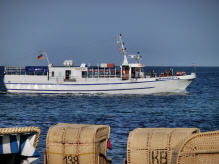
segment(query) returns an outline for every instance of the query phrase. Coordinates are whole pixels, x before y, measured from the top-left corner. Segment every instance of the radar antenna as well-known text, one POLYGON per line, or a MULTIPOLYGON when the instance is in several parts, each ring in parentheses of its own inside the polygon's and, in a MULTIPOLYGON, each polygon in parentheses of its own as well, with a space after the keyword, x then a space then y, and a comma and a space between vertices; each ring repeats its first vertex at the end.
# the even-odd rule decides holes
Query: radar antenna
POLYGON ((142 60, 142 56, 138 55, 140 54, 140 52, 136 52, 138 53, 133 55, 127 55, 131 58, 135 58, 137 64, 138 63, 139 65, 141 58, 142 60))
POLYGON ((142 58, 143 57, 139 55, 140 53, 138 50, 136 57, 136 62, 139 63, 140 63, 140 61, 142 58))

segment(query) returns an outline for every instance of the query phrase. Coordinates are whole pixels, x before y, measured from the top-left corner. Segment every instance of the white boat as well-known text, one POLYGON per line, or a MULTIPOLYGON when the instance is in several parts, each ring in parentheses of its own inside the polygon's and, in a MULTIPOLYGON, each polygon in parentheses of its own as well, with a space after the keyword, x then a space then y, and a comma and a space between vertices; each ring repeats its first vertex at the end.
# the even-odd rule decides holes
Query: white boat
MULTIPOLYGON (((89 67, 84 64, 80 66, 73 66, 73 62, 68 60, 64 62, 64 66, 54 66, 48 62, 48 67, 33 66, 29 66, 21 68, 15 67, 5 67, 5 71, 4 82, 7 92, 12 93, 49 93, 47 94, 56 93, 54 94, 63 93, 61 94, 70 93, 86 93, 97 94, 101 93, 112 94, 149 94, 169 92, 184 92, 189 84, 196 78, 196 74, 192 72, 189 76, 184 72, 177 72, 174 76, 172 70, 162 73, 158 75, 153 72, 149 73, 144 72, 144 65, 140 63, 140 57, 139 53, 135 55, 128 55, 122 39, 122 35, 120 33, 118 42, 120 50, 124 57, 122 65, 116 68, 113 64, 102 64, 99 66, 89 67), (128 57, 136 59, 135 63, 128 63, 128 57)), ((48 58, 46 54, 43 55, 48 58)))

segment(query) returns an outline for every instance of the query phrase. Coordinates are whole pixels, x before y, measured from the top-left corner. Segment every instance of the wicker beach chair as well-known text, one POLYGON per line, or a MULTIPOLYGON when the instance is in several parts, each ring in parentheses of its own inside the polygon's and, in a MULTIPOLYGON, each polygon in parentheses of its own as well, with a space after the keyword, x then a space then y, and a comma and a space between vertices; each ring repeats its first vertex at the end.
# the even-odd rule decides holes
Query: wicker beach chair
POLYGON ((219 131, 211 131, 209 132, 205 132, 197 134, 188 139, 181 147, 177 158, 177 164, 219 164, 219 131))
POLYGON ((200 132, 200 130, 196 128, 138 128, 130 132, 128 139, 127 146, 127 164, 175 164, 177 159, 177 157, 179 150, 186 139, 187 139, 191 136, 200 132))
POLYGON ((40 129, 37 127, 17 127, 15 128, 0 128, 0 163, 3 164, 20 164, 20 163, 24 164, 28 164, 38 159, 39 155, 37 151, 36 150, 37 145, 39 141, 40 133, 40 129))
POLYGON ((51 127, 50 128, 47 134, 46 145, 46 150, 44 158, 44 164, 65 164, 70 163, 79 164, 106 164, 112 162, 106 158, 107 146, 107 142, 109 138, 110 127, 105 125, 97 125, 75 124, 60 123, 56 125, 51 127))

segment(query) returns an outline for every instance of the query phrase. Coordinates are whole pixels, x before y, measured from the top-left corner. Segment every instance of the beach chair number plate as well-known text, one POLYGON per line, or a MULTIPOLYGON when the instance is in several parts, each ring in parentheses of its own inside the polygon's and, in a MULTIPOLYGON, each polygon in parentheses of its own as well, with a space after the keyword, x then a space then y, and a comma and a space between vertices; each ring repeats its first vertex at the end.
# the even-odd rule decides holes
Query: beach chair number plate
POLYGON ((152 156, 151 160, 152 158, 152 164, 167 164, 167 150, 161 150, 163 149, 159 150, 153 150, 151 154, 152 156))
POLYGON ((71 155, 67 155, 65 156, 64 156, 63 160, 65 160, 65 164, 79 164, 79 158, 80 157, 71 155))

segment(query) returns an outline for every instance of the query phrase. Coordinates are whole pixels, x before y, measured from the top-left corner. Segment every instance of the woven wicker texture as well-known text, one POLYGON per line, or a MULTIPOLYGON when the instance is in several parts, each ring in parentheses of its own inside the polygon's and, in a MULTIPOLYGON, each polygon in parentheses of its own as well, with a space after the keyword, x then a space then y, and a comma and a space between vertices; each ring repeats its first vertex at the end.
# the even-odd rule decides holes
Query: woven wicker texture
POLYGON ((128 139, 127 146, 127 163, 130 164, 169 164, 176 163, 177 153, 178 151, 179 153, 180 146, 188 137, 196 133, 200 133, 199 129, 195 128, 138 128, 130 132, 128 139))
POLYGON ((45 163, 50 164, 64 164, 68 163, 83 164, 104 164, 105 160, 99 157, 100 152, 101 153, 106 156, 107 146, 107 141, 109 137, 110 127, 105 125, 95 125, 73 124, 60 123, 56 125, 51 127, 50 128, 47 135, 46 146, 46 152, 45 163))
POLYGON ((40 135, 40 128, 36 127, 17 127, 13 128, 0 128, 0 135, 12 135, 27 134, 36 134, 36 137, 34 143, 34 147, 36 148, 38 144, 40 135))
POLYGON ((177 164, 219 164, 219 131, 214 131, 212 132, 206 132, 195 135, 188 139, 182 146, 180 150, 180 152, 178 156, 177 164))

